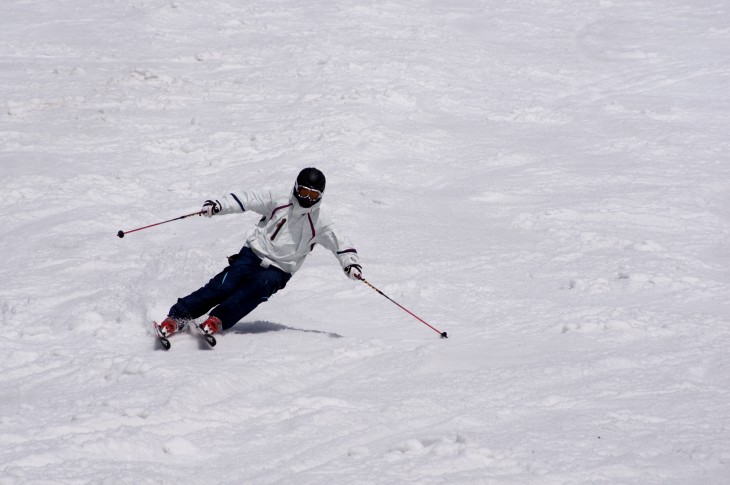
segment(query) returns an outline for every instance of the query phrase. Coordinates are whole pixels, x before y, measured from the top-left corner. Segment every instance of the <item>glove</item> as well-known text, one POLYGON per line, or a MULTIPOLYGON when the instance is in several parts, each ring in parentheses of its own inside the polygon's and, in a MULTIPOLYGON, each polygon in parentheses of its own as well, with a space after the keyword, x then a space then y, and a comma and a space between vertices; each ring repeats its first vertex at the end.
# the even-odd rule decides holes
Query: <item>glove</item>
POLYGON ((216 214, 218 214, 221 210, 221 206, 220 202, 211 200, 206 200, 203 205, 202 210, 204 216, 209 218, 216 214))
POLYGON ((358 264, 352 264, 345 267, 344 271, 349 278, 353 280, 362 280, 362 267, 358 264))

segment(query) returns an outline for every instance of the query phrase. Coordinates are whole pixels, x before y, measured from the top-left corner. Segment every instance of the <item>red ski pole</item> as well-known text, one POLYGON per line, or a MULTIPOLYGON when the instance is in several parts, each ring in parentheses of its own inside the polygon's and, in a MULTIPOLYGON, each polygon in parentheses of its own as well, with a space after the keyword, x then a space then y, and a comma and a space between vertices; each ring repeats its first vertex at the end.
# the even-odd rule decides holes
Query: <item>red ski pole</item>
POLYGON ((415 318, 433 330, 440 334, 441 338, 448 338, 447 332, 441 332, 421 318, 416 315, 412 312, 401 305, 389 297, 380 290, 370 283, 364 278, 360 277, 359 279, 374 290, 384 297, 415 318))
POLYGON ((117 233, 118 238, 123 238, 127 234, 149 228, 153 227, 174 221, 178 220, 197 215, 202 215, 204 211, 197 212, 185 215, 165 221, 138 228, 131 230, 125 232, 121 230, 117 233))

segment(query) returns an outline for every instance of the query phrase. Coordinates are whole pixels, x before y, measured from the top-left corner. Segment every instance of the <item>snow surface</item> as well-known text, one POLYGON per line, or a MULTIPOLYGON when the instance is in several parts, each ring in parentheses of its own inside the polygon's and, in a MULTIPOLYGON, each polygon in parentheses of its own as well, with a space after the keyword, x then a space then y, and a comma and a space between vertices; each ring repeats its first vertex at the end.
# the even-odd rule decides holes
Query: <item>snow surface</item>
POLYGON ((365 1, 3 0, 0 6, 0 186, 3 202, 0 279, 0 484, 162 483, 343 484, 730 484, 730 161, 730 13, 726 0, 537 0, 365 1), (446 341, 366 286, 346 279, 332 255, 319 248, 285 289, 221 337, 212 351, 193 334, 173 337, 171 352, 156 350, 149 322, 225 266, 225 256, 238 251, 257 215, 192 218, 117 238, 116 233, 198 210, 203 199, 232 190, 269 186, 288 192, 299 168, 318 165, 329 176, 325 207, 358 246, 368 280, 451 337, 446 341))

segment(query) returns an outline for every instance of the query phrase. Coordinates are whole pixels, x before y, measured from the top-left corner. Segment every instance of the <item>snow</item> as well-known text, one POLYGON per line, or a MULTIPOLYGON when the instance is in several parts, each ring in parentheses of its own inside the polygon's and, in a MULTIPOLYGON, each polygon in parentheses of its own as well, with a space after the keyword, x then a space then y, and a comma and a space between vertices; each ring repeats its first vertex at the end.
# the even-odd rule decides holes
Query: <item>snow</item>
POLYGON ((597 484, 727 484, 730 479, 730 259, 729 159, 730 10, 723 0, 471 1, 182 1, 158 0, 74 1, 4 0, 0 6, 0 192, 3 196, 0 283, 0 484, 158 483, 597 484), (221 337, 213 350, 193 334, 173 336, 171 352, 156 350, 150 322, 225 266, 225 256, 237 252, 256 215, 185 219, 118 238, 115 233, 194 212, 206 198, 237 189, 268 187, 287 192, 301 167, 320 167, 329 178, 324 206, 357 245, 368 281, 449 336, 447 341, 366 286, 346 279, 333 256, 318 248, 286 288, 221 337))

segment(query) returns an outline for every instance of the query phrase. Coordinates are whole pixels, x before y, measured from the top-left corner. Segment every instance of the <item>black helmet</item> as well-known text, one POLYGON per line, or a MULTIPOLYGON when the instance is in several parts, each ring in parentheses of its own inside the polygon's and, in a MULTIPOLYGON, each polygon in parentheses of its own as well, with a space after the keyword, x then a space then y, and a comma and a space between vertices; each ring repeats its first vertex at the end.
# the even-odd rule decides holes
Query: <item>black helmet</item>
POLYGON ((319 201, 325 189, 326 179, 323 173, 319 170, 315 168, 310 167, 302 170, 297 177, 294 189, 294 195, 301 206, 305 208, 311 207, 319 201))

